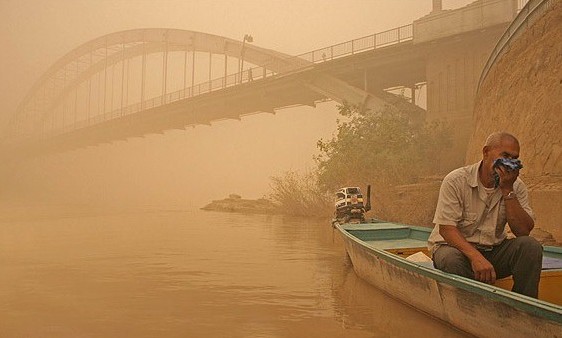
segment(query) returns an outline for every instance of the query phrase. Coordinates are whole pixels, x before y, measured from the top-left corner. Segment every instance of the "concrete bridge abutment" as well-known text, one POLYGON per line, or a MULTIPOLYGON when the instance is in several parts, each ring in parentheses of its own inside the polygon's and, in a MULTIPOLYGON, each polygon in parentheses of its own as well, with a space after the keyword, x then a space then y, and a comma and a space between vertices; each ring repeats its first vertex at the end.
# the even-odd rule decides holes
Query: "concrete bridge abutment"
POLYGON ((474 101, 480 75, 487 59, 501 35, 518 12, 516 0, 480 0, 456 10, 442 10, 440 1, 434 1, 434 10, 428 15, 414 22, 414 45, 425 46, 425 54, 427 89, 427 119, 445 121, 450 124, 453 134, 452 147, 444 150, 440 167, 443 172, 464 165, 468 145, 474 126, 473 119, 474 101))

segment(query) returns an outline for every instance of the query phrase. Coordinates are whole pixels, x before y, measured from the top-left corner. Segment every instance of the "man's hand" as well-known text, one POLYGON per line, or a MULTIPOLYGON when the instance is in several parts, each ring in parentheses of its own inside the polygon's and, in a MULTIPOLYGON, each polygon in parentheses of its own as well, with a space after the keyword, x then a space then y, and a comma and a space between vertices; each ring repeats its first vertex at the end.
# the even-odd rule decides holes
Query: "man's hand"
POLYGON ((498 166, 495 170, 499 176, 500 181, 499 182, 499 186, 503 193, 504 192, 508 192, 513 190, 513 185, 517 178, 519 174, 519 170, 508 170, 506 167, 502 166, 498 166))
POLYGON ((447 225, 439 225, 439 232, 449 245, 456 248, 460 251, 467 257, 471 264, 471 267, 474 273, 475 280, 491 284, 495 282, 496 278, 496 273, 494 268, 490 262, 471 244, 467 242, 460 232, 455 226, 447 225))
MULTIPOLYGON (((531 217, 522 207, 517 198, 505 202, 506 213, 507 221, 511 230, 517 237, 522 236, 528 236, 533 228, 534 226, 534 221, 531 217)), ((507 196, 510 192, 514 190, 513 185, 519 174, 519 170, 509 170, 502 166, 495 168, 495 169, 499 176, 500 180, 499 186, 503 196, 507 196)))
POLYGON ((494 268, 490 262, 480 254, 481 255, 475 255, 471 260, 471 266, 474 273, 475 280, 490 284, 494 284, 496 280, 496 273, 494 268))

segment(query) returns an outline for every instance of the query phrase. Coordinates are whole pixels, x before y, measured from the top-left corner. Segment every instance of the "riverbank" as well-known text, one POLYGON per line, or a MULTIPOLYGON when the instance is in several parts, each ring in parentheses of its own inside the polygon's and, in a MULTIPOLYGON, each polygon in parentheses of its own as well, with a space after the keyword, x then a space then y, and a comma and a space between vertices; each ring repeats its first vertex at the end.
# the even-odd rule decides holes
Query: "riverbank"
MULTIPOLYGON (((366 218, 373 218, 413 225, 428 227, 433 227, 432 221, 441 182, 441 176, 426 178, 415 184, 386 187, 382 189, 373 189, 372 196, 372 210, 366 214, 366 218)), ((256 199, 245 199, 238 195, 232 194, 221 200, 215 200, 200 209, 202 210, 232 213, 253 214, 280 214, 288 216, 297 216, 288 213, 270 200, 264 198, 256 199)), ((562 246, 549 230, 548 224, 540 222, 530 234, 544 245, 562 246)), ((327 210, 317 210, 315 214, 298 216, 307 218, 331 217, 331 212, 327 210)), ((534 193, 531 188, 531 196, 534 193)))

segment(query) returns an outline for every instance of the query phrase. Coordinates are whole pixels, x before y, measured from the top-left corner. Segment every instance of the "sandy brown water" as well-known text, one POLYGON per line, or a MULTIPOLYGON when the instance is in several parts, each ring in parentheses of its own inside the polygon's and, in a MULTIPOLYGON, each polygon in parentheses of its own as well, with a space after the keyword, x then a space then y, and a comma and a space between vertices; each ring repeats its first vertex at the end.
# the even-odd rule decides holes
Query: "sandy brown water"
POLYGON ((326 222, 276 216, 226 214, 210 212, 177 210, 92 212, 66 212, 60 211, 24 211, 0 215, 0 337, 451 337, 464 337, 462 333, 407 306, 394 300, 358 278, 354 273, 339 237, 326 222))

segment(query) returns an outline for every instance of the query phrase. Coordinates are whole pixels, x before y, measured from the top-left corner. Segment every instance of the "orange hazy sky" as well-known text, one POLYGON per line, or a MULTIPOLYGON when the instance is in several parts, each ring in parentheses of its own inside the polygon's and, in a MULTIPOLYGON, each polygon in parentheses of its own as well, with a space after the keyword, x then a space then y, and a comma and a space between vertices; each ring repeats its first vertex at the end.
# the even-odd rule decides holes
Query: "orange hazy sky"
MULTIPOLYGON (((205 32, 240 40, 247 33, 253 36, 255 45, 294 55, 390 29, 407 24, 431 12, 432 0, 239 0, 235 1, 201 0, 0 0, 0 128, 4 125, 27 91, 49 66, 72 49, 90 40, 117 31, 139 28, 174 28, 205 32)), ((34 186, 45 196, 65 196, 74 201, 82 199, 86 202, 94 200, 117 201, 131 199, 139 203, 154 204, 174 203, 201 206, 206 200, 218 198, 234 192, 250 197, 259 197, 267 192, 270 176, 289 170, 300 170, 313 166, 312 156, 316 151, 316 140, 332 136, 337 115, 333 104, 327 103, 314 108, 300 107, 284 110, 275 115, 257 115, 246 117, 239 121, 228 121, 180 132, 172 132, 44 158, 25 165, 17 171, 27 187, 34 186)), ((443 0, 443 8, 456 8, 473 2, 469 0, 443 0)))
MULTIPOLYGON (((205 32, 240 40, 247 33, 253 35, 255 44, 290 54, 297 54, 411 23, 415 19, 430 12, 432 0, 229 0, 48 0, 0 0, 0 70, 1 78, 0 97, 1 117, 5 116, 13 111, 25 93, 46 69, 67 52, 81 44, 100 36, 122 30, 140 28, 174 28, 205 32)), ((470 0, 443 0, 444 8, 454 8, 473 2, 470 0)))

